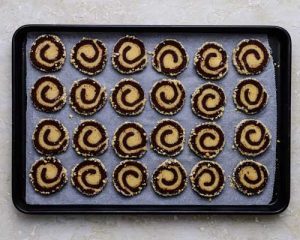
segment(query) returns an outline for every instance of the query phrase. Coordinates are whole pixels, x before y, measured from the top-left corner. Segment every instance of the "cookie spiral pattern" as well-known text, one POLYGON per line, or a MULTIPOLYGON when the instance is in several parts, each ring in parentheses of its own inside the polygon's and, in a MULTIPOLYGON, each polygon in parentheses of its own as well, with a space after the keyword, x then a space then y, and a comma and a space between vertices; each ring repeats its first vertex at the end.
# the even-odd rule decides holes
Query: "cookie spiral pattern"
POLYGON ((219 44, 214 42, 207 42, 200 47, 197 52, 194 59, 194 63, 196 70, 199 75, 205 79, 212 80, 217 80, 223 78, 226 74, 228 70, 228 59, 226 51, 223 49, 222 45, 219 44))
POLYGON ((263 71, 267 64, 269 60, 270 55, 269 52, 265 46, 259 40, 253 39, 245 39, 247 40, 242 40, 233 51, 233 63, 239 73, 243 75, 249 75, 258 74, 263 71))
POLYGON ((141 71, 146 67, 147 63, 147 55, 145 47, 143 42, 137 38, 133 36, 126 36, 118 40, 115 46, 113 52, 112 60, 112 64, 115 69, 121 73, 125 74, 129 74, 141 71))
POLYGON ((215 162, 211 161, 200 161, 193 167, 191 171, 190 180, 192 185, 192 189, 200 195, 200 196, 208 198, 212 198, 218 196, 222 191, 224 187, 225 183, 225 181, 224 172, 219 164, 215 162))
POLYGON ((138 82, 132 79, 123 79, 116 85, 112 91, 112 94, 110 99, 112 107, 113 107, 118 114, 123 115, 129 115, 131 116, 140 114, 143 110, 145 106, 146 100, 143 88, 141 86, 138 82))
POLYGON ((107 50, 104 44, 104 43, 97 39, 84 38, 76 44, 71 51, 71 53, 70 60, 73 66, 81 72, 88 75, 92 76, 98 74, 104 70, 107 60, 107 50))
POLYGON ((69 135, 67 130, 59 121, 50 119, 45 119, 40 121, 37 125, 35 129, 32 137, 33 141, 33 144, 37 152, 41 154, 48 155, 53 155, 61 153, 66 151, 67 148, 69 143, 69 135))
POLYGON ((113 173, 113 183, 116 190, 123 195, 129 197, 134 196, 141 193, 142 190, 146 187, 148 174, 147 173, 147 168, 141 163, 134 160, 124 160, 116 167, 113 173))
POLYGON ((66 102, 66 92, 65 87, 61 84, 59 80, 53 76, 42 76, 44 77, 39 78, 34 85, 31 90, 31 96, 32 102, 34 106, 37 110, 46 112, 50 113, 52 112, 56 112, 63 108, 66 102))
POLYGON ((249 120, 244 120, 239 123, 236 128, 234 141, 235 145, 242 155, 249 156, 256 156, 261 154, 266 151, 266 149, 270 146, 271 140, 271 134, 266 126, 261 122, 257 120, 251 119, 249 120))
POLYGON ((107 183, 107 172, 105 168, 105 167, 100 160, 92 158, 93 159, 87 159, 76 165, 72 170, 72 175, 71 180, 72 184, 78 191, 87 196, 94 196, 100 193, 103 189, 107 183))
POLYGON ((185 137, 185 131, 181 125, 176 121, 169 119, 162 119, 153 130, 151 134, 151 146, 153 150, 162 155, 173 156, 174 156, 178 155, 182 151, 184 147, 185 137))
POLYGON ((194 114, 204 119, 214 120, 219 118, 223 115, 225 106, 226 98, 223 89, 214 84, 210 83, 208 83, 203 85, 196 89, 194 93, 192 95, 191 100, 192 110, 194 114))
POLYGON ((67 170, 63 167, 61 163, 57 158, 53 157, 43 157, 36 161, 32 166, 30 170, 29 177, 32 185, 35 191, 41 194, 46 195, 52 194, 60 190, 64 187, 67 182, 67 170))
POLYGON ((108 147, 108 135, 104 126, 97 122, 93 120, 84 120, 86 121, 82 121, 80 125, 75 129, 73 136, 73 147, 75 150, 77 154, 87 157, 88 156, 92 156, 99 155, 104 153, 108 147))
POLYGON ((217 156, 223 149, 225 144, 225 140, 223 131, 222 131, 221 127, 214 123, 206 122, 208 123, 203 123, 195 127, 191 132, 191 133, 189 141, 189 145, 192 151, 197 155, 202 158, 203 158, 211 159, 217 156))
POLYGON ((31 48, 30 55, 30 59, 34 67, 41 71, 48 72, 52 72, 57 71, 61 69, 65 61, 66 54, 65 47, 60 38, 54 35, 41 35, 36 39, 31 48))
POLYGON ((132 122, 126 122, 117 129, 114 135, 113 142, 112 140, 112 145, 117 155, 122 158, 130 158, 134 159, 136 158, 140 158, 146 153, 147 149, 146 145, 147 139, 146 133, 141 124, 132 122))
POLYGON ((245 113, 249 114, 253 114, 257 113, 263 109, 266 105, 268 100, 268 95, 265 89, 260 82, 254 79, 244 79, 239 82, 234 91, 233 98, 235 104, 237 108, 245 113))
POLYGON ((186 68, 189 60, 188 56, 184 48, 181 43, 173 39, 168 39, 161 42, 155 47, 153 55, 152 64, 154 68, 157 72, 162 73, 169 76, 176 76, 183 72, 186 68))
POLYGON ((71 89, 70 94, 70 103, 73 110, 79 114, 84 115, 92 115, 94 114, 103 108, 106 102, 107 98, 106 88, 94 80, 92 79, 87 78, 77 81, 75 81, 71 89))
POLYGON ((150 101, 152 108, 153 108, 160 113, 166 115, 173 115, 179 112, 182 108, 184 104, 185 98, 185 90, 183 86, 179 80, 164 79, 164 80, 156 82, 153 86, 150 92, 150 101))
POLYGON ((166 197, 178 195, 184 190, 187 184, 187 176, 186 172, 184 168, 180 162, 174 159, 169 159, 165 161, 160 165, 158 167, 154 172, 152 178, 152 185, 155 192, 160 195, 166 197))
POLYGON ((257 195, 261 193, 264 189, 268 181, 268 178, 269 174, 267 168, 263 165, 259 163, 252 160, 244 160, 239 163, 234 170, 233 175, 233 182, 236 188, 242 193, 249 196, 257 195))

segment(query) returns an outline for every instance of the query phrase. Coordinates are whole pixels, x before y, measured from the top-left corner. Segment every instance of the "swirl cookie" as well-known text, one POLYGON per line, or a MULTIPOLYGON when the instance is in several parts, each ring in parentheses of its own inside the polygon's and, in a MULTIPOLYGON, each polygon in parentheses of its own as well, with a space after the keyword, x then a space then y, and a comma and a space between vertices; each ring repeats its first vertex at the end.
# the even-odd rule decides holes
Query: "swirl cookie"
POLYGON ((212 198, 218 196, 222 191, 225 185, 225 181, 224 172, 220 165, 218 163, 211 161, 200 161, 192 168, 190 176, 191 186, 192 184, 192 189, 200 195, 200 196, 208 198, 212 198))
POLYGON ((33 144, 37 152, 44 155, 53 155, 61 153, 66 151, 67 148, 69 143, 69 135, 67 130, 59 121, 50 119, 42 119, 37 125, 33 133, 32 140, 33 140, 33 144))
POLYGON ((270 146, 271 140, 271 134, 266 126, 261 122, 257 120, 251 119, 249 120, 244 120, 239 123, 236 128, 235 132, 234 143, 235 145, 242 155, 249 156, 256 156, 261 154, 266 151, 266 149, 270 146))
POLYGON ((100 193, 103 189, 107 183, 107 172, 104 165, 103 165, 101 161, 97 159, 91 158, 92 159, 87 159, 76 165, 72 170, 71 180, 72 184, 78 191, 87 196, 94 196, 100 193))
POLYGON ((115 69, 121 73, 126 74, 131 74, 136 72, 141 71, 146 67, 147 63, 147 56, 145 47, 143 42, 137 38, 133 36, 126 36, 120 39, 119 39, 115 46, 113 50, 112 60, 112 64, 115 69))
POLYGON ((153 55, 152 64, 153 67, 157 72, 162 73, 169 76, 176 76, 183 72, 186 68, 188 64, 189 59, 187 54, 184 48, 181 43, 173 39, 167 39, 161 42, 155 47, 153 55))
POLYGON ((214 123, 208 122, 207 123, 203 123, 198 125, 193 129, 192 130, 190 135, 189 144, 190 149, 197 155, 202 158, 212 159, 213 158, 217 156, 223 149, 225 144, 225 140, 223 131, 222 131, 221 127, 214 123))
POLYGON ((242 193, 248 196, 251 196, 260 194, 264 189, 268 181, 268 178, 269 174, 267 168, 263 165, 259 163, 252 160, 244 160, 239 163, 234 170, 233 174, 233 178, 232 178, 234 186, 242 193))
POLYGON ((130 197, 140 194, 142 190, 146 187, 147 183, 148 174, 147 173, 147 168, 141 163, 137 161, 133 160, 124 160, 116 167, 113 173, 113 183, 116 190, 120 193, 125 196, 130 197))
POLYGON ((160 121, 159 121, 155 128, 153 130, 151 134, 151 148, 158 153, 162 155, 170 156, 174 156, 178 155, 182 151, 184 147, 185 137, 185 131, 181 125, 176 121, 169 119, 164 119, 160 121))
POLYGON ((145 106, 146 100, 145 96, 144 91, 141 86, 138 82, 132 79, 122 79, 112 90, 112 95, 111 93, 110 101, 112 106, 118 114, 123 115, 133 116, 136 115, 140 114, 143 110, 145 106))
POLYGON ((253 39, 246 39, 241 41, 233 51, 233 63, 236 69, 240 74, 245 75, 249 75, 258 74, 262 72, 266 66, 269 60, 270 56, 270 54, 266 47, 259 40, 253 39))
POLYGON ((103 108, 106 102, 107 98, 106 88, 94 80, 88 78, 77 81, 75 81, 72 86, 70 93, 70 103, 73 110, 79 114, 84 115, 92 115, 94 114, 103 108))
POLYGON ((160 195, 166 197, 178 195, 184 190, 187 184, 187 176, 186 172, 184 168, 180 162, 174 159, 168 159, 158 166, 156 170, 154 172, 152 178, 152 185, 155 192, 160 195))
POLYGON ((36 39, 31 48, 30 55, 30 59, 33 66, 39 70, 46 72, 52 72, 57 71, 61 69, 65 61, 66 55, 65 47, 60 38, 54 35, 41 35, 36 39))
POLYGON ((65 87, 61 84, 59 80, 53 76, 44 76, 40 78, 39 78, 34 85, 31 90, 31 96, 32 102, 34 106, 37 110, 46 112, 51 113, 56 112, 63 108, 66 102, 66 92, 65 87))
POLYGON ((259 112, 266 106, 268 99, 268 95, 265 89, 260 82, 254 79, 245 79, 240 81, 234 90, 233 97, 234 102, 237 108, 238 109, 248 114, 254 114, 259 112))
POLYGON ((184 104, 185 98, 185 90, 183 86, 179 80, 164 79, 164 80, 159 81, 154 84, 150 92, 150 101, 152 108, 153 108, 160 113, 166 115, 173 115, 179 112, 182 108, 184 104))
POLYGON ((36 161, 31 167, 29 175, 30 181, 35 191, 41 194, 46 195, 52 194, 59 191, 64 187, 68 180, 67 177, 67 171, 62 165, 60 161, 54 157, 43 157, 36 161))
POLYGON ((202 85, 193 92, 191 99, 191 104, 193 113, 198 116, 204 119, 213 120, 220 118, 223 115, 226 101, 226 98, 223 89, 214 84, 210 83, 207 83, 202 85))
POLYGON ((147 139, 146 133, 141 124, 132 122, 127 122, 122 125, 116 130, 112 141, 112 145, 117 155, 122 158, 131 158, 133 159, 140 158, 146 153, 147 149, 146 145, 147 139))
POLYGON ((105 67, 107 60, 107 50, 104 44, 104 43, 97 39, 84 38, 80 41, 72 48, 70 58, 71 64, 82 73, 92 76, 102 72, 105 67))
POLYGON ((217 80, 223 78, 226 74, 228 70, 228 57, 226 52, 220 44, 213 42, 208 42, 204 44, 198 49, 198 50, 194 58, 194 63, 196 70, 199 75, 205 79, 212 80, 217 80))
POLYGON ((100 155, 102 154, 107 150, 108 146, 108 135, 104 126, 97 122, 93 120, 86 120, 81 122, 79 126, 74 130, 73 139, 73 148, 75 149, 76 153, 80 155, 85 157, 90 156, 100 155))

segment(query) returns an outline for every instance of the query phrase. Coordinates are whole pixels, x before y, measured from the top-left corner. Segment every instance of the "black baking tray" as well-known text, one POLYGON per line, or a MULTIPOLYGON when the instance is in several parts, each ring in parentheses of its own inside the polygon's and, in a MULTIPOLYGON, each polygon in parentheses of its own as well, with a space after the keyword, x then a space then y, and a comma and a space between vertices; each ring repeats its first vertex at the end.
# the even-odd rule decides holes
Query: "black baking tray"
POLYGON ((75 25, 25 25, 16 30, 12 39, 12 199, 14 204, 17 209, 24 213, 38 214, 61 213, 150 213, 162 214, 164 213, 183 214, 193 213, 230 214, 274 214, 282 212, 287 208, 290 198, 290 132, 291 110, 291 39, 289 34, 285 29, 275 26, 149 26, 75 25), (194 33, 244 34, 267 34, 275 65, 275 73, 277 93, 277 111, 278 113, 276 167, 275 182, 272 200, 269 204, 263 205, 183 205, 178 206, 170 205, 131 205, 127 206, 117 205, 31 205, 26 203, 25 198, 26 171, 25 167, 26 155, 26 74, 25 47, 27 34, 31 32, 52 33, 57 31, 66 32, 148 32, 166 32, 194 33))

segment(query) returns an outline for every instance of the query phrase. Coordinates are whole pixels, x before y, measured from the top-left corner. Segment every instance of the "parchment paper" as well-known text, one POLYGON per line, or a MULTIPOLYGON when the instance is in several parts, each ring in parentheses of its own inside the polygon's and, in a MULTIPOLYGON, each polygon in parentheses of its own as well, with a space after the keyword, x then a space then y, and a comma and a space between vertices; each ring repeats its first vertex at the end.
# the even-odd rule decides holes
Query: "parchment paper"
MULTIPOLYGON (((151 150, 148 142, 148 151, 141 160, 148 168, 149 172, 148 187, 139 195, 132 198, 126 198, 117 193, 113 187, 111 178, 113 169, 120 161, 111 147, 99 157, 107 168, 109 181, 102 193, 94 197, 85 197, 72 187, 70 181, 61 191, 50 196, 43 196, 35 192, 28 178, 29 170, 33 162, 41 157, 34 149, 32 143, 32 134, 36 125, 40 119, 51 118, 60 120, 67 128, 71 137, 74 128, 79 124, 81 119, 94 119, 104 124, 111 139, 116 128, 125 121, 136 121, 141 122, 149 135, 158 120, 165 117, 151 109, 148 98, 144 112, 140 116, 134 117, 120 117, 112 108, 108 101, 103 109, 92 117, 82 117, 73 112, 68 103, 60 112, 53 114, 43 113, 35 110, 30 99, 30 89, 38 78, 45 75, 31 66, 28 54, 32 43, 41 33, 33 33, 28 35, 26 47, 27 85, 27 106, 26 177, 26 203, 31 204, 116 204, 122 205, 143 204, 151 204, 162 205, 166 204, 181 205, 247 205, 268 204, 272 198, 274 184, 276 153, 276 132, 277 120, 276 93, 274 71, 274 66, 270 60, 265 71, 256 77, 265 87, 270 97, 267 107, 260 113, 250 117, 236 110, 232 100, 233 90, 237 83, 243 76, 238 75, 232 63, 231 54, 233 49, 240 40, 247 38, 256 38, 262 41, 268 47, 267 35, 238 35, 190 33, 131 33, 144 41, 147 50, 152 51, 157 43, 167 38, 174 38, 180 41, 186 49, 190 59, 188 67, 179 77, 186 90, 186 97, 185 105, 181 112, 171 118, 179 121, 186 130, 186 142, 184 150, 177 158, 182 163, 189 175, 191 169, 200 159, 192 153, 187 144, 190 131, 195 125, 204 121, 194 115, 191 110, 190 101, 190 96, 197 87, 206 82, 197 75, 193 66, 193 58, 197 49, 206 41, 215 41, 223 45, 229 56, 229 71, 225 78, 215 82, 225 90, 227 101, 223 117, 216 121, 223 129, 226 141, 224 150, 217 156, 216 160, 225 169, 226 181, 225 188, 219 197, 209 201, 198 196, 191 188, 190 183, 182 194, 176 197, 164 198, 155 194, 150 184, 150 177, 157 166, 168 158, 160 156, 151 150), (260 196, 246 197, 230 186, 230 176, 237 163, 245 158, 232 148, 235 127, 242 119, 253 118, 261 120, 270 129, 272 136, 272 142, 270 148, 264 154, 254 159, 266 165, 270 173, 269 180, 264 192, 260 196)), ((71 65, 69 56, 71 48, 83 37, 99 38, 105 43, 108 49, 109 57, 105 70, 94 78, 107 87, 108 95, 114 85, 124 77, 132 77, 140 82, 146 93, 148 93, 155 81, 165 78, 165 76, 156 72, 150 64, 151 57, 146 69, 140 73, 129 76, 122 75, 112 68, 110 58, 113 46, 119 38, 127 34, 125 33, 70 33, 56 32, 65 44, 67 55, 66 62, 61 71, 52 74, 59 78, 69 92, 73 81, 86 77, 71 65)), ((70 176, 72 167, 84 159, 77 155, 70 145, 67 152, 57 156, 68 170, 68 177, 70 176)))

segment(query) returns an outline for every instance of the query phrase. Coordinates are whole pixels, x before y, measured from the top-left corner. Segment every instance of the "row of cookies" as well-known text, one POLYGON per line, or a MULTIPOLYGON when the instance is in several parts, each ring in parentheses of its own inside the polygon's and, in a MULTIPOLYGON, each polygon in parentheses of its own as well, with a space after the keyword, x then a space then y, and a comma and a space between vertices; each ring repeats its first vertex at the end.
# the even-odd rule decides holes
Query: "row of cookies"
MULTIPOLYGON (((144 43, 134 36, 126 36, 118 40, 114 47, 112 55, 112 66, 119 72, 123 74, 130 74, 141 71, 146 67, 148 60, 147 53, 144 43)), ((42 71, 47 72, 51 72, 60 70, 65 62, 66 54, 65 46, 58 36, 48 34, 39 36, 32 45, 30 52, 30 58, 33 66, 42 71)), ((83 73, 89 75, 96 75, 103 71, 106 65, 108 52, 104 43, 98 39, 84 38, 76 44, 71 51, 70 61, 74 67, 83 73)), ((189 56, 181 43, 174 39, 166 39, 158 44, 152 53, 152 66, 156 71, 169 76, 176 76, 184 71, 187 67, 189 60, 189 56)), ((245 39, 238 43, 233 50, 233 63, 236 69, 240 74, 247 75, 259 74, 266 66, 270 56, 269 52, 262 42, 256 39, 245 39)), ((214 80, 223 78, 226 74, 228 70, 228 56, 221 44, 214 42, 205 42, 197 51, 194 57, 194 63, 196 71, 199 75, 205 79, 214 80)))
MULTIPOLYGON (((271 141, 271 134, 266 126, 259 120, 248 119, 240 122, 235 129, 234 144, 241 154, 245 156, 257 156, 265 152, 270 145, 271 141)), ((109 138, 106 130, 104 126, 95 120, 84 120, 74 129, 72 145, 77 154, 86 157, 90 157, 103 154, 107 149, 109 145, 109 138)), ((116 154, 121 158, 139 159, 144 156, 147 151, 147 133, 141 124, 134 122, 125 122, 116 129, 112 141, 112 146, 116 154)), ((43 119, 37 124, 32 137, 34 146, 37 152, 43 155, 55 155, 66 151, 69 144, 69 136, 68 131, 59 121, 51 119, 43 119)), ((150 135, 151 148, 157 153, 164 156, 175 156, 179 154, 183 151, 185 142, 185 130, 178 121, 170 119, 163 119, 157 123, 150 135)), ((198 125, 191 130, 188 144, 191 150, 198 156, 205 159, 213 159, 223 150, 225 143, 225 139, 223 131, 220 126, 212 122, 207 122, 198 125)))
MULTIPOLYGON (((30 180, 36 192, 46 195, 52 194, 62 189, 68 181, 67 171, 56 157, 45 157, 36 161, 32 166, 30 170, 30 180)), ((78 191, 87 196, 94 196, 100 193, 104 188, 108 181, 108 176, 107 171, 103 163, 97 159, 92 158, 85 160, 73 167, 71 174, 71 183, 78 191)), ((192 188, 196 192, 202 197, 211 199, 219 195, 222 191, 225 185, 225 177, 224 172, 220 165, 214 161, 200 161, 193 167, 189 176, 192 188)), ((168 159, 158 166, 153 173, 151 182, 154 190, 157 194, 165 197, 176 196, 183 192, 187 184, 187 176, 186 171, 181 163, 174 159, 168 159)), ((147 185, 148 175, 147 167, 139 161, 129 160, 125 160, 116 166, 112 174, 113 185, 118 192, 124 196, 131 197, 140 194, 147 185)), ((247 196, 251 196, 259 194, 263 191, 267 183, 269 174, 267 168, 261 164, 251 160, 243 160, 235 168, 232 175, 232 181, 236 189, 247 196)))
MULTIPOLYGON (((90 115, 94 114, 103 108, 107 100, 107 93, 106 88, 93 79, 86 78, 74 82, 70 92, 70 103, 73 110, 79 114, 84 115, 90 115)), ((179 112, 183 107, 186 95, 183 85, 179 80, 171 79, 164 79, 155 83, 149 93, 152 108, 164 115, 173 115, 179 112)), ((145 107, 146 101, 144 90, 138 82, 132 79, 123 79, 116 84, 112 91, 110 98, 111 105, 118 114, 128 116, 132 116, 140 114, 145 107)), ((65 88, 59 80, 53 76, 43 76, 37 80, 31 90, 31 97, 33 104, 37 110, 48 112, 56 112, 63 108, 66 102, 67 96, 65 88)), ((204 119, 215 120, 223 115, 226 99, 223 89, 215 84, 211 83, 207 83, 198 87, 191 96, 191 103, 192 111, 198 116, 204 119)), ((240 81, 234 89, 233 100, 237 108, 247 114, 254 114, 262 110, 266 105, 268 100, 268 96, 267 92, 261 83, 257 80, 248 78, 240 81)))

